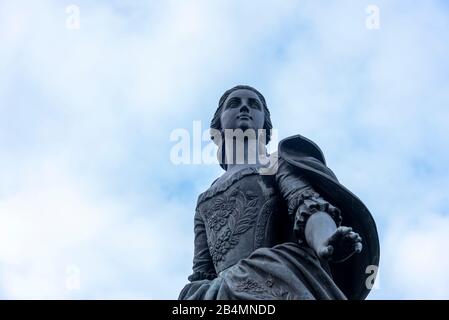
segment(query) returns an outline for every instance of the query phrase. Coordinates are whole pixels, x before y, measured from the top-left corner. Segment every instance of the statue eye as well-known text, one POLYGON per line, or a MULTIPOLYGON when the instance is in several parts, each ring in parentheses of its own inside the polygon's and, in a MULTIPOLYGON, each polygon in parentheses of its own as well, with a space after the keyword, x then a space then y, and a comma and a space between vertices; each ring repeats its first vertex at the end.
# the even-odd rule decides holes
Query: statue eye
POLYGON ((261 110, 261 106, 259 102, 258 101, 254 99, 250 99, 250 107, 260 110, 261 110))
POLYGON ((238 107, 240 103, 240 99, 238 98, 233 98, 228 102, 227 107, 229 108, 233 108, 238 107))

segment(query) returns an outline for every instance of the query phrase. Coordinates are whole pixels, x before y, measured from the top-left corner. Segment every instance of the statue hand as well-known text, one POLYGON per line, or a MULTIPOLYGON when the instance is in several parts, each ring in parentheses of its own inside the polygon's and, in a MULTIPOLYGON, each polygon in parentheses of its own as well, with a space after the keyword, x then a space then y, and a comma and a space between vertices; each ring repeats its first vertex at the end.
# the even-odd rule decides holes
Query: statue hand
POLYGON ((317 249, 317 254, 321 259, 328 260, 335 262, 342 262, 346 260, 351 257, 355 253, 360 253, 363 247, 361 243, 362 239, 358 233, 352 231, 352 228, 342 226, 337 228, 335 232, 317 249))

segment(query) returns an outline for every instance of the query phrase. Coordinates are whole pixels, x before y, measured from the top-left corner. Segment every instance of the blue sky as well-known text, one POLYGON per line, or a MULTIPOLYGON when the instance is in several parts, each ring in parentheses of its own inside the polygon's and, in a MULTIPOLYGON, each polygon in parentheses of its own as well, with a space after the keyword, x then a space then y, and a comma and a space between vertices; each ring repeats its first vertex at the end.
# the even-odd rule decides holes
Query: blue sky
POLYGON ((449 240, 449 124, 449 41, 449 9, 445 1, 310 1, 142 1, 0 1, 0 298, 15 298, 176 298, 190 273, 193 250, 193 215, 197 196, 222 172, 218 165, 174 165, 170 160, 170 132, 183 127, 191 132, 193 121, 201 121, 206 130, 222 92, 237 84, 249 84, 259 89, 266 96, 280 138, 299 132, 318 143, 339 180, 359 196, 371 210, 377 222, 381 241, 381 264, 379 286, 368 296, 372 299, 449 299, 449 259, 446 253, 449 240), (380 30, 366 29, 367 5, 377 5, 380 10, 380 30), (80 29, 66 29, 67 5, 74 4, 80 9, 80 29))

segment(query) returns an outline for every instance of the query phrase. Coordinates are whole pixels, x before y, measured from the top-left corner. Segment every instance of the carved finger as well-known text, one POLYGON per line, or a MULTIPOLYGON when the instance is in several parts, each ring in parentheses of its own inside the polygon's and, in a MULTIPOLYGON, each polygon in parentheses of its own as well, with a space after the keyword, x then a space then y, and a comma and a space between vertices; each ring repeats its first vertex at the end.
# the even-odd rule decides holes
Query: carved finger
POLYGON ((354 246, 354 250, 356 253, 360 253, 362 251, 363 247, 362 243, 361 242, 357 242, 354 246))
POLYGON ((326 257, 330 257, 333 254, 334 248, 332 245, 328 245, 325 249, 326 257))
POLYGON ((320 258, 328 260, 326 259, 329 259, 331 257, 334 250, 333 246, 332 245, 328 245, 320 250, 319 254, 320 258))
POLYGON ((336 232, 338 233, 342 233, 345 234, 352 231, 352 228, 351 227, 341 226, 339 227, 338 227, 336 232))
POLYGON ((343 237, 346 239, 353 239, 353 240, 357 238, 358 236, 358 234, 352 231, 350 232, 343 237))
POLYGON ((363 241, 362 240, 362 239, 357 233, 351 232, 351 233, 345 236, 344 239, 347 242, 351 242, 355 243, 363 241))
POLYGON ((334 236, 338 237, 339 238, 340 238, 351 232, 352 229, 351 228, 342 226, 342 227, 337 228, 337 229, 334 234, 334 236))

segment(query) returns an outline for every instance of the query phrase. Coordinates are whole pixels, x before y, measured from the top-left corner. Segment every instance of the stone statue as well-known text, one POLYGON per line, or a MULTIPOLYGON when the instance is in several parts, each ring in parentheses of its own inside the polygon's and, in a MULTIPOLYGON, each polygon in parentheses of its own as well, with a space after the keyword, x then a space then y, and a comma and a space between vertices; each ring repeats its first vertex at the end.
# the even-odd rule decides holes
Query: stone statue
POLYGON ((326 165, 323 154, 315 143, 299 135, 286 138, 279 143, 275 162, 267 153, 266 145, 270 140, 272 125, 266 101, 260 92, 250 86, 236 86, 223 94, 211 123, 211 136, 219 147, 218 154, 220 164, 225 171, 198 199, 194 220, 194 245, 193 274, 188 277, 189 282, 181 291, 178 299, 364 299, 368 294, 372 283, 366 280, 379 264, 379 242, 375 223, 370 213, 363 203, 339 182, 334 174, 326 165), (237 131, 246 133, 251 131, 257 134, 243 136, 226 134, 237 131), (261 172, 274 164, 276 169, 271 173, 261 172), (237 142, 243 143, 243 149, 236 148, 237 142), (256 156, 250 162, 250 155, 253 151, 256 156))

